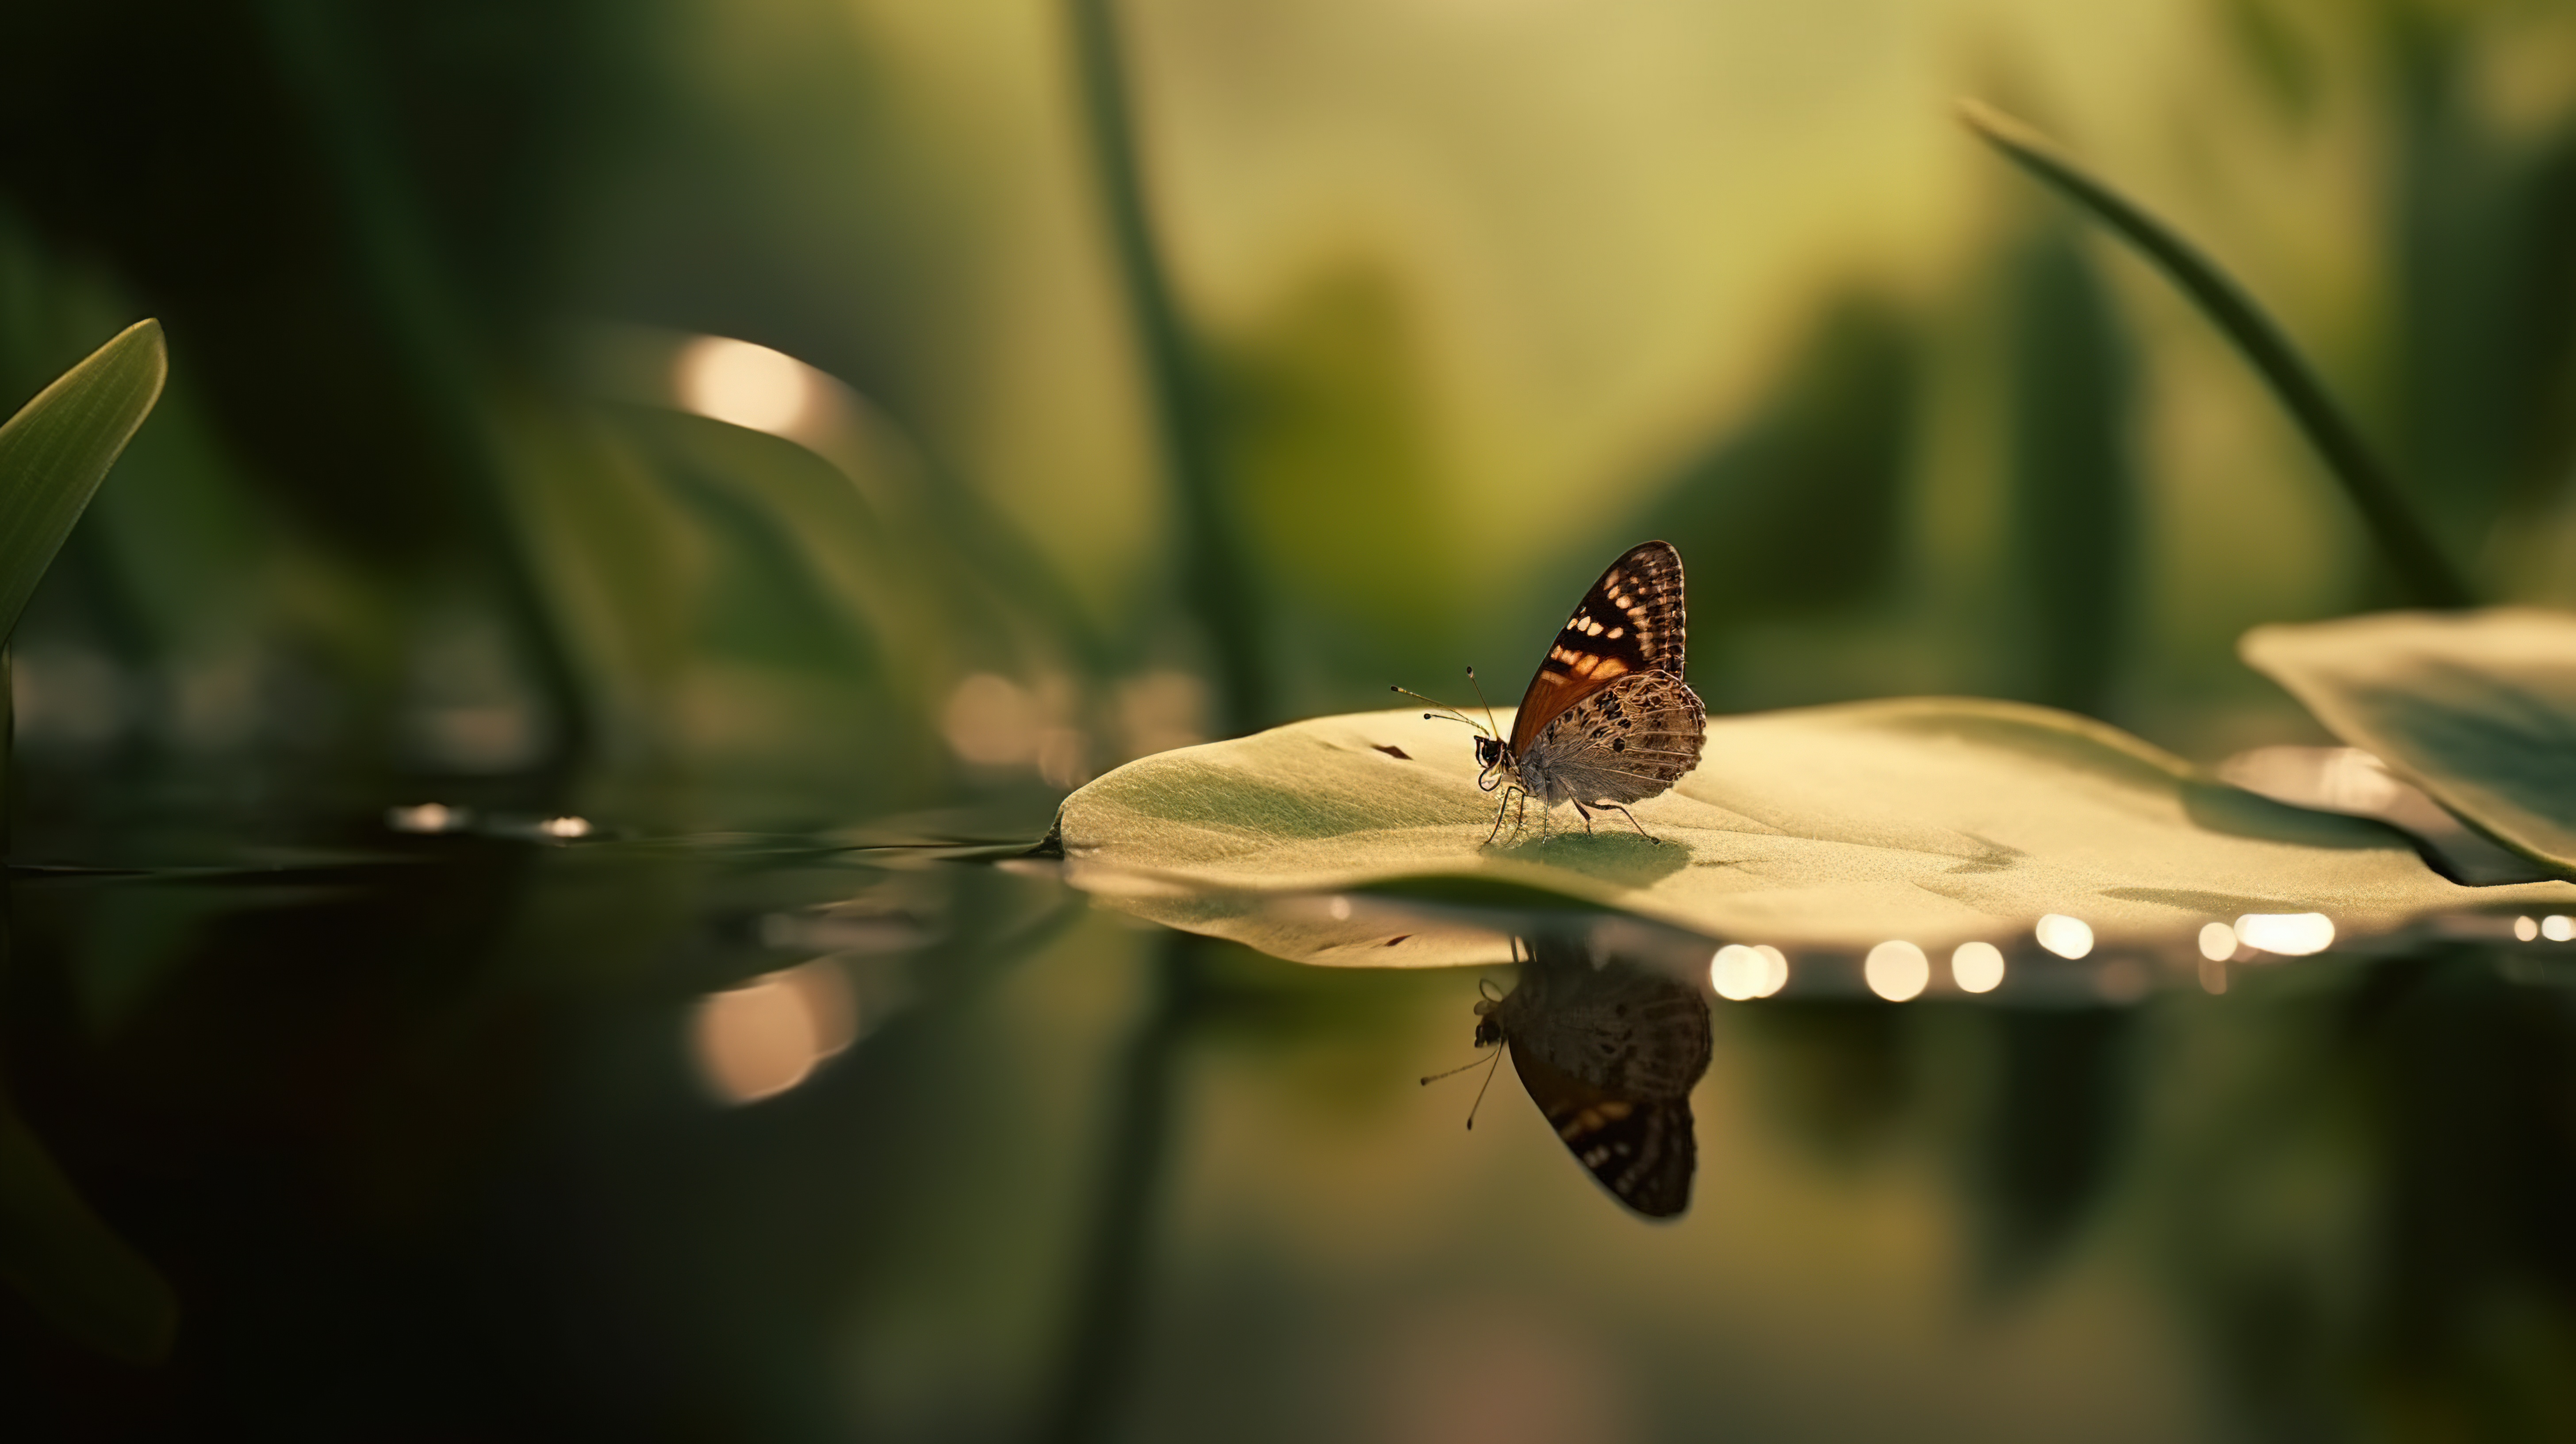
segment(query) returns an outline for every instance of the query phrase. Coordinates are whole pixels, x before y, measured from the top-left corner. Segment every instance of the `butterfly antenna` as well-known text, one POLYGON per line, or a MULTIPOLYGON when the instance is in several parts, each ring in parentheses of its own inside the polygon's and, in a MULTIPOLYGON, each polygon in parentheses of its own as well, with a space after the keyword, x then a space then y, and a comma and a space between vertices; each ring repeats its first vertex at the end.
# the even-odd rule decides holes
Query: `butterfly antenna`
POLYGON ((1472 1131, 1474 1119, 1497 1071, 1504 1052, 1509 1047, 1507 1043, 1497 1049, 1489 1068, 1487 1079, 1480 1086, 1479 1092, 1469 1114, 1466 1124, 1467 1130, 1472 1131))
POLYGON ((1475 1060, 1471 1059, 1467 1062, 1447 1070, 1424 1076, 1419 1081, 1423 1085, 1457 1074, 1475 1066, 1475 1060))
POLYGON ((1477 694, 1480 702, 1488 714, 1489 722, 1493 723, 1493 735, 1501 736, 1498 721, 1494 721, 1494 716, 1489 702, 1481 691, 1481 686, 1473 666, 1468 666, 1465 672, 1477 694))
POLYGON ((1439 714, 1425 713, 1426 720, 1456 720, 1471 726, 1481 733, 1487 730, 1482 724, 1478 724, 1454 707, 1441 703, 1422 694, 1399 686, 1391 685, 1390 690, 1399 694, 1413 697, 1442 710, 1439 714))

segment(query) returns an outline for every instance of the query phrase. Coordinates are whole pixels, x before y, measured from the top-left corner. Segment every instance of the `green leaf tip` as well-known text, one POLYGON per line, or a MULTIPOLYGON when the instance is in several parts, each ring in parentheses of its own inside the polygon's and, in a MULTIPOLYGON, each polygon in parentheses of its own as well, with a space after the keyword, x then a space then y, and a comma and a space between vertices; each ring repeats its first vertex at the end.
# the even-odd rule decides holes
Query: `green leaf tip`
POLYGON ((167 349, 159 321, 147 318, 132 325, 44 389, 0 427, 0 639, 4 639, 112 465, 157 403, 167 376, 167 349))
POLYGON ((1966 97, 1955 103, 1961 121, 1996 149, 2128 242, 2167 276, 2237 348, 2271 388, 2354 505, 2396 580, 2421 605, 2449 609, 2474 605, 2474 591, 2441 550, 2393 480, 2286 333, 2242 285, 2173 228, 2083 168, 2074 158, 2037 129, 1980 101, 1966 97))
POLYGON ((2304 624, 2275 624, 2253 629, 2239 643, 2244 661, 2285 688, 2342 742, 2375 755, 2394 773, 2503 846, 2565 877, 2576 877, 2576 686, 2567 660, 2576 654, 2576 616, 2527 608, 2498 608, 2471 612, 2395 612, 2304 624))

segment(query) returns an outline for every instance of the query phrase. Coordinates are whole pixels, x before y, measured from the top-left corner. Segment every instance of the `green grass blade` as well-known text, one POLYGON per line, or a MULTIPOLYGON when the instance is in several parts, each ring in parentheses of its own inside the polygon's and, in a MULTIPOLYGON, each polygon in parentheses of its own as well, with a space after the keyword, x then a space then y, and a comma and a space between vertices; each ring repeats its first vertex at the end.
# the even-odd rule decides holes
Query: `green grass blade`
POLYGON ((104 477, 159 398, 167 372, 166 346, 158 321, 137 322, 50 385, 0 427, 0 638, 5 638, 104 477))
POLYGON ((2475 596, 2284 331, 2239 284, 2196 247, 2152 215, 2086 171, 2045 136, 2013 118, 1971 99, 1959 105, 1962 120, 1986 141, 2143 252, 2234 343, 2275 392, 2353 502, 2398 581, 2418 604, 2447 608, 2473 605, 2475 596))

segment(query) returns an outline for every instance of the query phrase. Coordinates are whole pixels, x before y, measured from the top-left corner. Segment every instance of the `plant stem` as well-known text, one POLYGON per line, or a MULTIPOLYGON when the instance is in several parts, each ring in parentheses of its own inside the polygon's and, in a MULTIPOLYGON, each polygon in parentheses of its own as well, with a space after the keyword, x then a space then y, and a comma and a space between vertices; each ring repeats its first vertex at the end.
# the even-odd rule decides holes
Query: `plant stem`
POLYGON ((1113 0, 1067 0, 1080 91, 1112 247, 1147 376, 1150 407, 1181 526, 1183 591, 1207 631, 1218 681, 1221 733, 1241 733, 1270 722, 1269 669, 1254 585, 1225 489, 1205 371, 1150 222, 1113 0))
MULTIPOLYGON (((1065 0, 1074 60, 1113 255, 1146 375, 1151 420, 1173 495, 1182 549, 1179 583, 1213 654, 1220 733, 1240 734, 1270 721, 1269 666, 1253 578, 1226 492, 1203 360, 1182 311, 1151 223, 1113 0, 1065 0)), ((1112 1104, 1102 1184, 1071 1307, 1046 1437, 1067 1444, 1108 1438, 1119 1424, 1136 1366, 1153 1261, 1153 1237, 1170 1150, 1178 1067, 1190 1023, 1191 981, 1198 938, 1173 932, 1155 962, 1146 1016, 1129 1042, 1112 1104)))
POLYGON ((595 741, 596 718, 558 619, 542 594, 525 526, 513 515, 513 461, 494 399, 477 369, 485 360, 467 318, 470 310, 435 249, 422 204, 410 185, 378 104, 382 87, 364 72, 356 43, 344 32, 346 7, 319 0, 261 0, 260 11, 278 66, 316 139, 382 330, 432 422, 446 463, 469 480, 470 515, 497 566, 501 598, 525 640, 561 736, 551 771, 567 771, 595 741))
POLYGON ((2355 505, 2395 578, 2417 604, 2446 608, 2473 606, 2475 595, 2284 331, 2240 285, 2205 254, 2157 218, 2090 174, 2045 136, 2021 122, 1972 99, 1958 105, 1963 122, 2009 158, 2071 200, 2146 255, 2228 337, 2269 384, 2355 505))

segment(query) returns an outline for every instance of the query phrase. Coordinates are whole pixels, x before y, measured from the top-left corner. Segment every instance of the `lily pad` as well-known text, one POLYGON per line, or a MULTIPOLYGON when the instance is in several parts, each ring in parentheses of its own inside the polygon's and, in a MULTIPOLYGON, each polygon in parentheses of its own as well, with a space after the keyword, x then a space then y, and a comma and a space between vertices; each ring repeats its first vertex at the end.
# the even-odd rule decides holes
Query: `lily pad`
POLYGON ((2504 845, 2563 874, 2576 874, 2576 616, 2530 609, 2502 608, 2460 613, 2397 612, 2321 623, 2256 627, 2239 644, 2245 661, 2287 689, 2341 740, 2378 756, 2392 771, 2504 845))
POLYGON ((1501 957, 1491 925, 1425 929, 1409 920, 1446 903, 1622 912, 1720 941, 1853 951, 1898 938, 1933 950, 1972 940, 2022 940, 2049 913, 2081 918, 2102 947, 2172 946, 2207 924, 2247 914, 2325 912, 2346 939, 2394 929, 2439 912, 2576 908, 2576 885, 2462 888, 2427 869, 2399 833, 2375 823, 2288 807, 2215 780, 2130 735, 2074 715, 1988 700, 1901 699, 1712 720, 1702 764, 1673 791, 1634 808, 1655 843, 1608 815, 1587 836, 1566 809, 1544 842, 1535 811, 1525 832, 1483 845, 1493 815, 1463 729, 1402 711, 1331 717, 1142 759, 1098 779, 1066 800, 1057 825, 1069 879, 1115 906, 1175 927, 1234 938, 1286 958, 1347 965, 1430 966, 1501 957), (1407 903, 1405 919, 1390 918, 1380 900, 1407 903))

